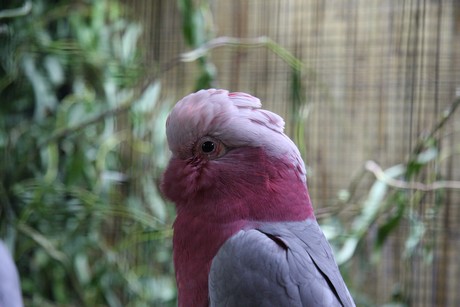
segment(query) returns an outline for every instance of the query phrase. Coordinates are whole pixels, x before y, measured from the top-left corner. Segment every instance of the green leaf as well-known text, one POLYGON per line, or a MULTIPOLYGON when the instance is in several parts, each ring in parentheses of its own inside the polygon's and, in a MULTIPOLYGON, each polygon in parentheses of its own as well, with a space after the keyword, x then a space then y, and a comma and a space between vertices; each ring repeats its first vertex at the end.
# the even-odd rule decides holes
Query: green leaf
POLYGON ((59 156, 57 144, 53 142, 48 145, 45 150, 46 150, 46 162, 47 168, 46 172, 44 176, 44 181, 49 184, 53 182, 57 177, 58 173, 59 161, 59 156))
POLYGON ((415 218, 411 218, 411 223, 410 232, 408 238, 406 239, 405 246, 404 255, 406 258, 412 256, 416 250, 424 235, 426 230, 425 226, 423 222, 415 218))
MULTIPOLYGON (((357 247, 360 240, 361 240, 378 217, 385 203, 384 201, 387 194, 388 188, 387 184, 383 181, 377 180, 372 186, 369 192, 368 196, 364 202, 361 214, 354 219, 352 226, 351 237, 347 239, 337 256, 337 262, 341 264, 349 260, 353 255, 357 247)), ((398 177, 404 174, 406 169, 403 165, 396 165, 384 170, 385 177, 390 178, 398 177)))
POLYGON ((37 68, 37 64, 35 60, 32 55, 24 55, 23 61, 23 65, 24 71, 27 77, 33 86, 35 99, 35 118, 38 120, 43 120, 50 112, 54 110, 57 104, 57 100, 55 94, 51 91, 48 79, 44 76, 42 72, 37 68))
POLYGON ((422 164, 427 164, 427 163, 432 161, 437 158, 439 152, 437 147, 429 147, 429 148, 418 154, 416 159, 417 163, 422 164))
MULTIPOLYGON (((388 237, 396 228, 404 215, 405 210, 407 202, 407 200, 404 196, 403 199, 399 200, 395 203, 396 209, 389 218, 387 218, 383 224, 378 227, 377 236, 375 244, 375 248, 378 253, 386 241, 388 237)), ((396 194, 399 196, 400 194, 396 194)))
POLYGON ((91 272, 87 255, 84 253, 79 253, 75 256, 74 263, 75 269, 77 277, 78 277, 80 282, 84 285, 89 283, 91 280, 91 272))
POLYGON ((338 265, 341 265, 345 263, 350 260, 354 253, 357 247, 360 240, 361 239, 357 236, 353 236, 345 240, 345 242, 342 247, 336 255, 336 260, 338 265))
POLYGON ((64 71, 62 66, 59 60, 56 56, 53 56, 49 55, 51 56, 46 56, 44 62, 44 66, 47 71, 49 80, 50 80, 53 85, 56 86, 61 85, 64 81, 65 80, 64 71))
POLYGON ((134 60, 136 55, 136 51, 138 47, 137 44, 139 38, 142 33, 142 29, 139 25, 135 24, 130 24, 127 28, 122 38, 121 45, 121 60, 126 63, 134 60))
MULTIPOLYGON (((362 213, 356 221, 354 222, 353 227, 356 231, 362 231, 367 229, 372 221, 376 218, 382 205, 387 192, 388 188, 387 184, 383 181, 377 180, 372 186, 370 190, 367 198, 364 203, 362 213)), ((384 171, 385 177, 390 178, 395 178, 400 176, 404 174, 406 169, 403 165, 399 164, 389 168, 384 171)))
POLYGON ((144 92, 143 92, 141 97, 134 103, 133 107, 133 111, 136 112, 145 113, 152 112, 159 99, 159 96, 161 87, 161 83, 159 82, 155 82, 151 84, 150 84, 144 92))

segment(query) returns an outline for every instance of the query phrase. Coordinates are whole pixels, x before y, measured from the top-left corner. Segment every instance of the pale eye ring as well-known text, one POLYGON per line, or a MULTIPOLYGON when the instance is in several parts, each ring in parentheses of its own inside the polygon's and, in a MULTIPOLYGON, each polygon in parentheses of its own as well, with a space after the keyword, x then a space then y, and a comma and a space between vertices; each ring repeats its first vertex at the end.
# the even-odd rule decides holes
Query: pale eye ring
POLYGON ((209 154, 215 151, 216 147, 215 143, 209 140, 204 142, 201 145, 201 149, 203 153, 209 154))

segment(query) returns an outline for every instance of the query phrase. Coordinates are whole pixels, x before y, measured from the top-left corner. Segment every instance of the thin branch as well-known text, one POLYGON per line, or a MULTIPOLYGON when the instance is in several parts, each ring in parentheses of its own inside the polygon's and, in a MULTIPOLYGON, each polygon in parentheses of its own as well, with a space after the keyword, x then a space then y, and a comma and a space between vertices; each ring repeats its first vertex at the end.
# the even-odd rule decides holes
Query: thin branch
POLYGON ((50 257, 68 267, 70 260, 67 255, 59 250, 47 237, 31 227, 25 223, 18 223, 17 226, 18 230, 22 232, 23 234, 27 236, 43 248, 47 253, 50 257))
POLYGON ((426 137, 422 137, 417 144, 412 152, 412 155, 418 155, 423 149, 425 145, 427 140, 431 139, 449 120, 455 112, 456 110, 460 105, 460 97, 457 97, 452 103, 449 107, 449 108, 444 111, 441 119, 426 137))
POLYGON ((382 169, 376 162, 372 161, 367 161, 365 165, 366 169, 374 174, 377 179, 392 187, 403 189, 418 190, 427 192, 439 189, 460 189, 460 181, 437 181, 430 184, 426 184, 418 182, 408 182, 392 178, 386 175, 382 169))
POLYGON ((280 57, 292 67, 299 70, 303 66, 301 61, 294 56, 289 51, 282 47, 267 36, 262 36, 254 38, 239 38, 223 36, 222 37, 218 37, 209 41, 205 44, 191 51, 181 54, 180 60, 184 62, 192 62, 206 55, 211 50, 219 47, 226 46, 249 47, 266 47, 280 57))
POLYGON ((105 118, 117 115, 127 111, 130 109, 134 101, 130 100, 130 101, 124 103, 112 109, 106 111, 93 117, 83 121, 76 125, 59 129, 53 132, 52 135, 39 144, 39 147, 42 147, 53 141, 60 139, 68 135, 81 130, 89 126, 97 123, 105 118))
POLYGON ((79 282, 76 277, 73 269, 72 268, 72 262, 68 255, 58 249, 53 242, 44 235, 39 232, 25 223, 18 223, 17 226, 18 230, 35 242, 38 245, 53 259, 60 263, 66 271, 68 275, 73 286, 73 290, 77 293, 77 297, 81 304, 85 302, 85 296, 79 282))
POLYGON ((152 76, 148 77, 141 89, 145 90, 152 81, 156 79, 182 62, 193 62, 206 55, 210 51, 217 48, 226 46, 251 48, 266 47, 286 62, 289 66, 298 71, 299 71, 304 67, 303 62, 298 59, 291 53, 273 40, 266 36, 262 36, 253 38, 241 38, 222 36, 210 40, 206 43, 195 49, 181 54, 173 58, 160 66, 158 70, 152 76))
POLYGON ((181 62, 193 62, 206 55, 210 51, 217 48, 227 46, 251 48, 262 47, 266 47, 279 56, 292 67, 299 71, 302 67, 303 63, 293 55, 289 51, 282 47, 271 39, 269 37, 263 36, 252 38, 239 38, 223 36, 222 37, 218 37, 211 40, 197 48, 188 52, 183 53, 167 62, 162 65, 157 73, 150 79, 156 79, 162 74, 173 68, 181 62))
POLYGON ((1 10, 0 13, 0 19, 8 18, 12 18, 17 17, 24 16, 30 13, 30 12, 32 8, 32 2, 30 1, 26 1, 22 7, 14 9, 9 9, 1 10))

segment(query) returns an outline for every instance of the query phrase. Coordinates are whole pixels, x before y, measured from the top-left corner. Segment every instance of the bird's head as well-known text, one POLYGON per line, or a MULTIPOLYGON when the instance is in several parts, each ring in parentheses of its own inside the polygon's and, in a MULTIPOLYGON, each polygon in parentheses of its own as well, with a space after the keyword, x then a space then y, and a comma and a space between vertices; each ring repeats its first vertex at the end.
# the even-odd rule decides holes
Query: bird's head
POLYGON ((172 156, 164 175, 162 187, 163 193, 176 204, 179 214, 181 210, 209 210, 224 216, 229 214, 244 219, 279 219, 280 215, 299 214, 297 209, 290 213, 289 207, 302 209, 312 215, 312 211, 305 181, 305 167, 297 147, 284 133, 284 120, 276 114, 261 108, 260 100, 248 94, 238 92, 230 93, 225 90, 209 89, 190 94, 178 102, 171 112, 166 123, 166 131, 168 143, 172 156))

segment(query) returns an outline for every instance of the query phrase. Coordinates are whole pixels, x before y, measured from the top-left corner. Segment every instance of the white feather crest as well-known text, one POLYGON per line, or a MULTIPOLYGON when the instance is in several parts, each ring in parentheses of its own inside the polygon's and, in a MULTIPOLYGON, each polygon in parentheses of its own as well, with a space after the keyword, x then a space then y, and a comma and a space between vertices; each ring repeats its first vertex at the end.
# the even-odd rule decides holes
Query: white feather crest
POLYGON ((199 90, 187 96, 178 102, 169 115, 166 125, 166 130, 169 147, 173 153, 190 149, 199 138, 207 135, 219 138, 226 146, 233 147, 251 146, 256 147, 263 147, 269 155, 288 158, 303 176, 305 175, 305 168, 296 145, 283 133, 285 122, 279 115, 263 109, 259 99, 246 93, 238 92, 230 93, 226 90, 220 89, 199 90))

